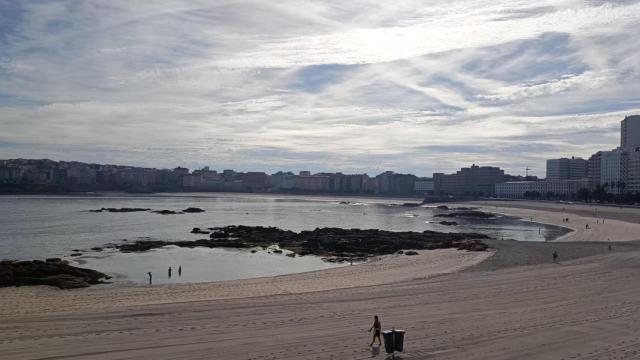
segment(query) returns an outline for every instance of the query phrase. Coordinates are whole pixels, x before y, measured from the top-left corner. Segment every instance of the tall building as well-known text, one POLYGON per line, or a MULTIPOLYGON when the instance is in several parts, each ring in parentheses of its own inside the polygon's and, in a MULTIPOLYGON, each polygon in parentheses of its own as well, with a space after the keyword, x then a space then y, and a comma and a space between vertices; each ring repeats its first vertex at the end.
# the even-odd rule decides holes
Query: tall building
POLYGON ((621 127, 621 147, 623 150, 632 151, 636 148, 640 147, 640 115, 633 115, 631 116, 626 116, 624 120, 622 120, 621 127))
POLYGON ((433 173, 434 188, 434 192, 438 194, 463 195, 472 195, 493 196, 495 189, 495 184, 505 182, 506 178, 503 170, 497 167, 491 167, 485 166, 481 167, 474 164, 468 168, 463 168, 454 174, 433 173))
POLYGON ((394 173, 393 171, 387 171, 380 174, 375 177, 375 193, 382 194, 412 194, 414 191, 415 182, 417 178, 415 175, 394 173))
POLYGON ((628 154, 618 149, 601 152, 600 171, 600 184, 606 188, 608 193, 617 194, 623 193, 621 183, 624 183, 626 175, 626 155, 628 154))
POLYGON ((573 158, 564 158, 547 160, 546 169, 546 178, 549 180, 562 180, 581 179, 587 177, 588 161, 581 158, 571 157, 573 158))
POLYGON ((593 189, 598 185, 600 185, 601 171, 601 157, 602 153, 600 150, 589 158, 588 163, 588 169, 587 173, 589 180, 589 187, 593 189))
POLYGON ((629 151, 627 157, 627 161, 626 176, 623 183, 622 190, 626 192, 640 192, 640 147, 634 149, 629 151))

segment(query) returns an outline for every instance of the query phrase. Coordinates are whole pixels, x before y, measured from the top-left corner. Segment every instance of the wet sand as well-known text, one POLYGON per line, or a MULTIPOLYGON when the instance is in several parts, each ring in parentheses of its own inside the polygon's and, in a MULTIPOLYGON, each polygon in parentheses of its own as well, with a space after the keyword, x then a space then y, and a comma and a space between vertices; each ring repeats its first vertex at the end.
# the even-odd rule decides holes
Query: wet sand
MULTIPOLYGON (((384 350, 367 346, 370 340, 367 330, 374 314, 379 314, 384 330, 393 326, 407 330, 404 359, 640 359, 640 244, 633 241, 614 243, 612 251, 603 242, 580 242, 577 230, 567 242, 521 243, 510 241, 490 241, 494 255, 443 250, 424 252, 418 257, 392 256, 367 264, 310 273, 269 278, 205 284, 99 288, 65 291, 41 287, 0 289, 0 353, 3 359, 219 359, 385 359, 384 350), (550 255, 555 250, 560 253, 560 261, 554 264, 550 255)), ((557 213, 550 211, 542 217, 557 218, 557 213)), ((635 225, 623 221, 621 226, 635 225)))
POLYGON ((625 241, 640 240, 640 209, 576 204, 561 204, 546 202, 516 201, 479 201, 456 204, 456 206, 478 206, 480 210, 520 217, 525 220, 565 227, 574 231, 554 241, 625 241), (562 218, 569 218, 569 222, 563 222, 562 218), (588 230, 585 225, 589 225, 588 230))

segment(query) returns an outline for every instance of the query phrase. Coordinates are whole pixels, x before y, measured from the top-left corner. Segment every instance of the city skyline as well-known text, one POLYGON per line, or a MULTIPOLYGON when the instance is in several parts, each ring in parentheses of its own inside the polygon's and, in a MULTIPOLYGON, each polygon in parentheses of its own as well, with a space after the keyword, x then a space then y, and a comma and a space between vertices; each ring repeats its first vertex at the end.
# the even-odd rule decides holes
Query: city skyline
POLYGON ((408 1, 391 5, 367 1, 343 2, 306 2, 227 1, 214 3, 161 1, 134 5, 124 1, 101 3, 61 1, 25 2, 0 1, 0 158, 46 158, 97 163, 119 163, 158 168, 207 166, 269 172, 309 170, 375 174, 387 170, 425 175, 435 172, 450 172, 473 163, 501 167, 508 173, 524 175, 527 166, 533 175, 544 176, 546 159, 575 156, 583 157, 619 145, 619 121, 626 116, 640 113, 638 40, 634 33, 640 22, 640 2, 589 1, 519 3, 478 1, 449 3, 408 1))

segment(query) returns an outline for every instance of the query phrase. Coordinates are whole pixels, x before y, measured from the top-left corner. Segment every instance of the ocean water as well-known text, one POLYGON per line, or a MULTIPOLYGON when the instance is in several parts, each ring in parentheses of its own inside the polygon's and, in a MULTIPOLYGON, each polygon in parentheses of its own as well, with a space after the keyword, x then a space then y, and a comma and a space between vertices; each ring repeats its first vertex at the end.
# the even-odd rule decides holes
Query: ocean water
POLYGON ((147 282, 147 272, 152 271, 154 283, 215 281, 276 275, 322 269, 341 265, 325 262, 314 256, 292 258, 264 250, 253 254, 246 250, 165 248, 137 254, 123 254, 111 250, 95 251, 90 249, 112 243, 142 239, 177 240, 195 240, 207 236, 189 233, 192 228, 234 225, 254 225, 273 226, 296 231, 313 229, 317 227, 374 228, 395 231, 410 231, 479 232, 498 238, 532 241, 551 240, 565 233, 565 229, 508 217, 483 220, 434 218, 440 210, 429 207, 412 207, 400 206, 404 201, 370 198, 317 197, 280 195, 245 194, 182 193, 149 195, 97 194, 65 196, 0 196, 0 259, 40 259, 48 257, 62 257, 78 264, 112 274, 116 282, 147 282), (118 213, 93 213, 89 209, 135 207, 159 210, 181 210, 191 206, 205 209, 204 213, 163 215, 146 212, 118 213), (443 220, 458 221, 459 226, 446 226, 436 223, 443 220), (70 258, 74 249, 82 249, 83 256, 70 258), (178 265, 183 267, 183 276, 177 277, 178 265), (168 269, 171 265, 173 271, 172 278, 168 279, 168 269))

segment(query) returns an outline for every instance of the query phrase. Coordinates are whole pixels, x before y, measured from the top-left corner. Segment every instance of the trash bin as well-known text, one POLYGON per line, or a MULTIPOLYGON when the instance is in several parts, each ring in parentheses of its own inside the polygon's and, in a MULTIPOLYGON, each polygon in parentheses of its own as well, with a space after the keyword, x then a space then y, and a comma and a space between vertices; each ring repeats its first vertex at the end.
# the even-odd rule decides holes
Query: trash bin
MULTIPOLYGON (((405 332, 405 330, 397 329, 396 328, 393 332, 394 338, 394 347, 395 351, 403 352, 403 343, 405 332)), ((385 347, 386 345, 386 340, 385 342, 385 347)))
POLYGON ((385 349, 386 353, 393 353, 395 348, 394 343, 394 332, 391 330, 386 330, 388 331, 383 331, 382 334, 384 341, 385 349))

